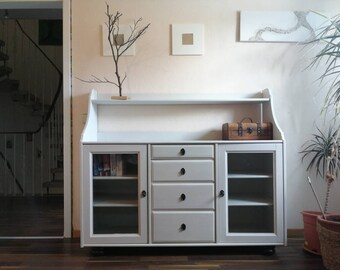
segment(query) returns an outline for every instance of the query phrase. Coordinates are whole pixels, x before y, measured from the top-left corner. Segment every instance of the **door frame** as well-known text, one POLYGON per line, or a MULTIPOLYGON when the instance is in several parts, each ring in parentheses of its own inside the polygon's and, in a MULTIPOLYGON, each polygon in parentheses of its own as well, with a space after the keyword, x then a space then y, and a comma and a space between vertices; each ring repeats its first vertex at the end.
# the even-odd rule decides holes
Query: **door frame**
POLYGON ((63 101, 63 112, 64 130, 63 128, 64 152, 64 230, 63 237, 68 238, 72 237, 72 192, 71 169, 72 160, 71 159, 71 104, 72 99, 71 84, 71 0, 29 1, 24 2, 19 0, 3 1, 0 0, 0 9, 27 8, 37 9, 44 8, 62 8, 63 26, 63 101))
POLYGON ((63 0, 63 71, 63 113, 64 127, 63 131, 64 147, 64 237, 68 238, 72 237, 72 182, 71 178, 72 164, 71 145, 72 135, 71 131, 72 99, 71 76, 71 0, 63 0))

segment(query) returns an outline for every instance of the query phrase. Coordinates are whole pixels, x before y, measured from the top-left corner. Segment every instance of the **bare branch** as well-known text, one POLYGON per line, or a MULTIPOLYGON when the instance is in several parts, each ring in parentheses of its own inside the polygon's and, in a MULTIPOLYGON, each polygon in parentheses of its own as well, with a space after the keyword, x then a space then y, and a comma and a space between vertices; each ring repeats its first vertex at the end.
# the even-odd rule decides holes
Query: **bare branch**
POLYGON ((116 85, 119 89, 119 95, 122 96, 122 86, 125 81, 127 77, 126 72, 123 78, 120 77, 119 68, 119 60, 122 55, 144 34, 150 25, 148 24, 140 29, 139 25, 143 19, 141 18, 134 22, 133 26, 130 27, 131 31, 130 35, 126 38, 128 39, 121 42, 118 39, 120 32, 120 19, 122 15, 118 10, 115 15, 110 13, 110 7, 106 2, 106 10, 105 14, 107 17, 107 22, 105 23, 108 31, 107 37, 110 47, 112 55, 112 58, 115 70, 115 74, 117 82, 110 81, 106 78, 102 79, 98 78, 97 76, 91 75, 92 79, 86 80, 76 78, 84 82, 91 83, 106 83, 116 85))

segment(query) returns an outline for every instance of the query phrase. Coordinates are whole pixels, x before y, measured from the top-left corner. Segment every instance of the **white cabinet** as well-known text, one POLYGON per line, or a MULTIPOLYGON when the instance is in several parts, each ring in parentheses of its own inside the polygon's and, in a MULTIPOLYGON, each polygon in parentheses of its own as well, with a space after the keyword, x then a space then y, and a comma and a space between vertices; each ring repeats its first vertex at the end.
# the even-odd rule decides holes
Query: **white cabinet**
POLYGON ((138 98, 132 97, 125 101, 111 100, 109 96, 92 91, 89 101, 88 119, 81 140, 81 246, 181 246, 282 245, 286 244, 285 207, 284 139, 274 117, 269 91, 265 90, 263 93, 241 97, 225 97, 209 96, 205 98, 199 97, 138 98), (222 140, 222 124, 226 122, 235 122, 246 116, 251 116, 256 121, 272 122, 274 139, 265 141, 242 141, 222 140))
POLYGON ((284 210, 283 192, 284 188, 283 175, 283 158, 282 160, 283 147, 282 143, 251 143, 245 144, 240 143, 236 144, 218 144, 219 162, 218 166, 219 179, 216 191, 218 195, 217 201, 218 209, 218 241, 225 243, 248 243, 257 244, 284 243, 285 236, 284 227, 284 210))
POLYGON ((83 145, 83 158, 82 201, 82 243, 88 245, 102 245, 135 243, 147 243, 147 170, 146 145, 109 145, 95 144, 95 145, 83 145))

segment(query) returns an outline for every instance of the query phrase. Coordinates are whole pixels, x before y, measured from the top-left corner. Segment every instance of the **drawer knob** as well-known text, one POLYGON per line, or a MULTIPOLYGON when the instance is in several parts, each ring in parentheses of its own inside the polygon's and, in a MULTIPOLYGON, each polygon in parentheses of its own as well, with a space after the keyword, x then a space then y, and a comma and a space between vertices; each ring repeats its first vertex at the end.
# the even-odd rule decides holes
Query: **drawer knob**
POLYGON ((185 194, 181 194, 180 199, 181 197, 182 202, 183 201, 186 199, 186 195, 185 194))
POLYGON ((143 197, 146 197, 147 194, 145 190, 144 189, 141 193, 142 198, 143 197))
POLYGON ((186 230, 186 225, 184 223, 180 225, 182 226, 180 227, 182 231, 186 230))
POLYGON ((184 156, 186 151, 185 150, 184 148, 181 148, 180 153, 183 157, 184 156))
POLYGON ((223 191, 222 189, 219 193, 220 198, 221 197, 224 197, 225 195, 224 189, 223 191))
POLYGON ((180 173, 181 175, 185 175, 186 171, 185 168, 181 168, 180 173))

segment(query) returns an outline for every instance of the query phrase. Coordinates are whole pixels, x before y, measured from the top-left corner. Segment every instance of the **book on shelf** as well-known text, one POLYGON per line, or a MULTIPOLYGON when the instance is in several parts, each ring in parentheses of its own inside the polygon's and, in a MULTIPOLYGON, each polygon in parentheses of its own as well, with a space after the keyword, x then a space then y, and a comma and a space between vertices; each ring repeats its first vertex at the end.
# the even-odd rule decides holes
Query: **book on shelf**
POLYGON ((110 166, 111 176, 116 176, 117 174, 117 169, 116 171, 117 163, 116 154, 111 154, 110 157, 110 166))
POLYGON ((123 176, 123 159, 121 154, 117 154, 116 157, 116 175, 119 176, 123 176))
POLYGON ((108 154, 103 154, 102 157, 103 169, 102 176, 110 176, 111 174, 111 170, 110 165, 111 167, 110 160, 110 155, 108 154))
POLYGON ((99 172, 98 155, 93 155, 93 176, 99 176, 100 174, 99 172))

